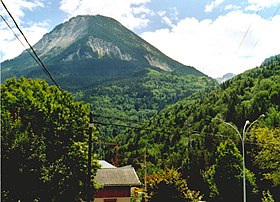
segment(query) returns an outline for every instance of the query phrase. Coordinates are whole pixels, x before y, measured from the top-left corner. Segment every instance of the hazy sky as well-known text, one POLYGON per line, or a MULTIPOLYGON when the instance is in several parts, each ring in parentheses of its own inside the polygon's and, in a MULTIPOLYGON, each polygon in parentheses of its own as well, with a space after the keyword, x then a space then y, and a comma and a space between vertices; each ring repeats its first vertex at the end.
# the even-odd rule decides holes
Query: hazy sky
MULTIPOLYGON (((57 25, 76 15, 87 14, 99 14, 114 18, 172 58, 184 64, 193 66, 204 73, 212 77, 218 77, 230 72, 237 74, 260 65, 265 58, 273 55, 280 54, 280 0, 2 0, 15 18, 30 42, 34 44, 45 34, 50 31, 57 25)), ((13 58, 21 53, 24 48, 16 39, 1 18, 0 31, 0 61, 13 58)), ((1 3, 0 14, 14 27, 1 3)), ((18 33, 15 27, 14 32, 18 33)))

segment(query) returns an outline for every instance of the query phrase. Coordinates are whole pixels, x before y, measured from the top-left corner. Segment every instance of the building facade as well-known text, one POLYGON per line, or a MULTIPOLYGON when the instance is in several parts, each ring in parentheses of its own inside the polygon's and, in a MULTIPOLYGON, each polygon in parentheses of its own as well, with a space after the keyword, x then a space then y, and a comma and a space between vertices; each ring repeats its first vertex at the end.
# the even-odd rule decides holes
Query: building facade
POLYGON ((94 202, 130 202, 134 192, 135 187, 140 187, 141 183, 133 167, 129 166, 121 167, 116 167, 112 165, 105 161, 99 161, 101 168, 97 172, 95 178, 94 177, 95 182, 103 186, 103 188, 99 189, 96 193, 94 197, 94 202))

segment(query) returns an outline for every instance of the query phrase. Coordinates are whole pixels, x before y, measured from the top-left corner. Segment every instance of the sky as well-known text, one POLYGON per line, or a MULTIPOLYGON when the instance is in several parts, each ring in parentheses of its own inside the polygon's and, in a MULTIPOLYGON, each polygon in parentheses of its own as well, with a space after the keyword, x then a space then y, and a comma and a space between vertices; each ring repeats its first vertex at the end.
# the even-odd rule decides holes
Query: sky
MULTIPOLYGON (((164 53, 168 56, 186 65, 191 66, 214 78, 220 77, 227 73, 239 74, 249 69, 259 66, 265 58, 280 54, 280 0, 1 0, 8 8, 29 41, 33 45, 57 25, 64 22, 77 15, 89 14, 94 15, 98 14, 114 18, 164 53)), ((2 19, 0 19, 0 62, 17 56, 25 49, 17 39, 2 19)), ((0 15, 5 18, 18 36, 19 34, 1 3, 0 8, 0 15)))

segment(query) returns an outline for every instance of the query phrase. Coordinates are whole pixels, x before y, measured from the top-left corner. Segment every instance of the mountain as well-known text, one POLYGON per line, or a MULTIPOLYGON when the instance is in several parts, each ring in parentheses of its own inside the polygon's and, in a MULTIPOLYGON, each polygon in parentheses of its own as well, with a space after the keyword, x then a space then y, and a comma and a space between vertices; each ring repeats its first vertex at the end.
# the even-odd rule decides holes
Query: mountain
POLYGON ((234 77, 236 75, 232 73, 228 73, 222 76, 223 77, 216 78, 214 79, 218 81, 218 83, 222 83, 234 77))
MULTIPOLYGON (((99 141, 107 143, 111 140, 119 145, 119 158, 122 164, 131 164, 142 173, 144 157, 145 156, 148 174, 170 168, 178 169, 188 181, 188 186, 192 189, 201 191, 207 201, 223 201, 223 191, 228 193, 228 197, 232 197, 232 190, 237 190, 237 199, 242 193, 241 184, 241 154, 237 151, 240 146, 240 140, 236 132, 242 130, 247 119, 255 123, 246 134, 246 173, 248 201, 261 201, 261 193, 272 193, 279 202, 279 184, 273 185, 271 180, 279 178, 279 143, 257 141, 254 130, 259 129, 260 139, 267 139, 273 137, 279 141, 280 109, 280 65, 278 57, 274 58, 261 66, 238 75, 218 86, 216 81, 206 76, 192 67, 185 66, 171 59, 111 18, 100 16, 78 16, 58 26, 51 32, 45 35, 34 47, 58 83, 65 89, 71 90, 74 94, 76 99, 89 103, 94 114, 99 141), (263 154, 271 153, 276 155, 275 159, 266 157, 262 160, 268 160, 271 167, 254 161, 262 152, 263 147, 271 147, 274 153, 264 150, 263 154), (251 182, 255 183, 259 187, 258 200, 253 197, 251 182), (236 125, 235 130, 222 123, 217 117, 236 125), (266 114, 259 122, 254 122, 261 114, 266 114), (234 189, 228 188, 232 179, 234 189), (221 144, 230 140, 233 144, 221 144), (225 158, 219 163, 224 154, 225 158), (232 170, 240 172, 235 174, 232 170), (216 186, 219 182, 221 186, 216 186)), ((30 57, 26 51, 13 60, 6 61, 2 64, 1 71, 2 81, 13 76, 39 77, 46 78, 41 71, 30 57)), ((99 156, 110 153, 109 148, 104 145, 94 144, 94 150, 99 156)))
MULTIPOLYGON (((123 26, 114 19, 98 15, 94 16, 86 16, 78 16, 73 18, 66 22, 55 27, 51 32, 44 35, 42 39, 33 46, 37 54, 51 73, 58 83, 63 89, 74 90, 83 88, 89 86, 94 86, 105 81, 125 79, 140 73, 147 68, 165 72, 179 72, 183 74, 190 74, 198 76, 206 76, 192 67, 183 65, 173 60, 162 53, 157 49, 123 26)), ((3 62, 1 67, 2 81, 13 76, 39 77, 47 79, 42 71, 30 56, 27 51, 25 51, 14 59, 3 62)))
MULTIPOLYGON (((94 113, 103 116, 94 118, 104 122, 104 117, 112 116, 141 121, 151 117, 166 106, 189 96, 195 92, 210 86, 217 85, 217 82, 192 67, 183 65, 173 60, 162 53, 157 49, 123 26, 114 19, 98 15, 96 16, 77 16, 64 23, 57 26, 49 33, 43 36, 41 40, 33 46, 35 50, 56 81, 63 89, 71 91, 75 96, 76 100, 87 102, 91 105, 91 109, 94 113)), ((42 78, 47 80, 51 84, 51 82, 30 56, 26 50, 21 55, 11 60, 6 61, 2 64, 1 71, 2 81, 10 77, 18 77, 22 76, 36 78, 42 78)), ((103 133, 105 137, 112 136, 121 133, 121 129, 106 126, 103 133)))

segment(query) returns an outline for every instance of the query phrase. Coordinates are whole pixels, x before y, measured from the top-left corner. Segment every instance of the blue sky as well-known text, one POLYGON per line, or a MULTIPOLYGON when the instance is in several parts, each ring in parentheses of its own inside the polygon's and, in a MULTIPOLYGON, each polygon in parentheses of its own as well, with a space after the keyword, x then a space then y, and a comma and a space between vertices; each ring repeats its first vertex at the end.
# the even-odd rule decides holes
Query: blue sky
MULTIPOLYGON (((29 41, 34 44, 45 34, 50 31, 57 25, 77 15, 88 14, 94 15, 99 14, 114 18, 169 56, 186 65, 191 65, 212 77, 218 77, 230 72, 237 74, 260 65, 265 58, 273 55, 280 54, 280 0, 2 0, 6 5, 26 35, 29 41)), ((13 34, 1 19, 0 30, 0 51, 1 61, 13 58, 21 53, 24 48, 15 38, 13 34)), ((1 15, 13 25, 1 4, 0 9, 1 15)))

